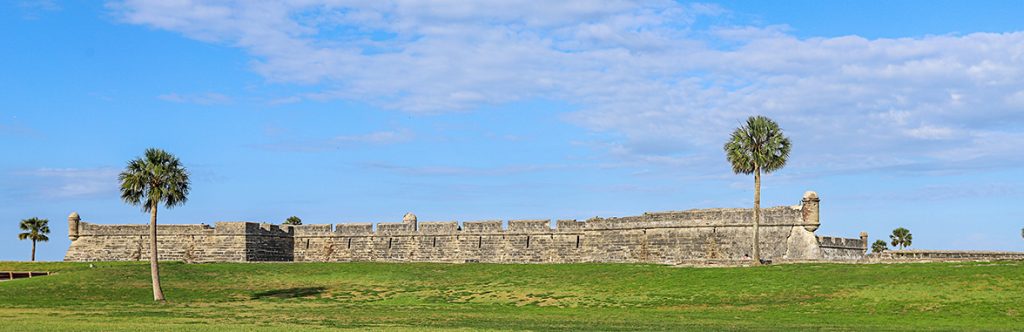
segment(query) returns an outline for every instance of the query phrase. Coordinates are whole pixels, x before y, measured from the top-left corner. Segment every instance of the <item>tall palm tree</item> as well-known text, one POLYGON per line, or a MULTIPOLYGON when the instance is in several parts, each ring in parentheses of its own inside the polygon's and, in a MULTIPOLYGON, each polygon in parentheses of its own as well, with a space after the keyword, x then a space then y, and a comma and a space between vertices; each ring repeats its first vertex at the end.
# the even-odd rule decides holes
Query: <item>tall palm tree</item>
POLYGON ((32 246, 31 261, 35 262, 36 246, 36 242, 45 242, 49 240, 48 236, 46 234, 50 233, 47 219, 41 219, 34 217, 32 218, 21 220, 19 227, 26 232, 18 234, 18 240, 24 240, 28 239, 32 241, 32 246))
POLYGON ((906 248, 912 244, 912 235, 908 229, 901 227, 893 230, 890 236, 891 240, 891 245, 895 247, 898 246, 902 249, 906 248))
POLYGON ((755 189, 754 196, 753 245, 753 259, 755 264, 760 264, 759 236, 760 210, 760 190, 762 173, 770 173, 784 167, 789 155, 791 148, 790 140, 784 136, 783 132, 777 123, 765 116, 752 116, 747 119, 746 123, 735 130, 724 146, 726 156, 736 174, 754 174, 755 189))
POLYGON ((161 203, 168 208, 184 204, 190 189, 189 174, 176 156, 159 149, 151 148, 146 150, 143 156, 130 161, 124 171, 120 173, 119 178, 121 185, 121 198, 129 204, 142 206, 143 211, 151 213, 150 224, 150 245, 151 255, 150 259, 154 301, 164 301, 164 296, 160 285, 159 274, 157 242, 157 215, 158 207, 161 203))

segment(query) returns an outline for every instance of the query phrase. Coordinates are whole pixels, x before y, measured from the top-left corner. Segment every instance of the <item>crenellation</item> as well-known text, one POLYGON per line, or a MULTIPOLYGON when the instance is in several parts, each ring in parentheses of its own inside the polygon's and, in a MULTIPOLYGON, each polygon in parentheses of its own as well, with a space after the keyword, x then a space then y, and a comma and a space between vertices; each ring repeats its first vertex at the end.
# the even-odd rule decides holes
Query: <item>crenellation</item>
POLYGON ((386 223, 382 222, 377 224, 376 231, 377 234, 386 235, 390 235, 405 234, 410 233, 415 231, 412 229, 411 224, 405 223, 386 223))
MULTIPOLYGON (((315 261, 334 262, 357 261, 423 262, 554 263, 607 262, 674 264, 699 260, 748 260, 752 250, 752 226, 753 214, 751 209, 703 209, 680 211, 650 212, 637 216, 604 218, 596 217, 585 220, 557 220, 553 229, 549 219, 509 220, 504 230, 502 220, 466 221, 419 222, 411 212, 399 223, 362 223, 287 225, 247 222, 218 222, 213 225, 158 225, 161 259, 194 262, 239 261, 315 261)), ((858 260, 864 258, 867 236, 862 233, 860 239, 819 236, 813 234, 819 224, 816 194, 811 199, 805 198, 802 206, 782 206, 763 209, 759 245, 763 258, 774 260, 858 260)), ((148 225, 98 225, 82 221, 74 213, 69 219, 69 237, 73 241, 64 260, 73 261, 120 260, 142 260, 148 257, 148 225)))
POLYGON ((503 232, 502 221, 500 220, 486 220, 484 221, 471 221, 463 222, 463 231, 469 233, 496 233, 503 232))
POLYGON ((586 226, 586 222, 577 221, 573 219, 574 220, 556 220, 556 230, 560 232, 578 232, 583 230, 586 226))
POLYGON ((447 222, 419 222, 418 226, 420 234, 453 234, 459 230, 459 226, 458 222, 452 221, 447 222))
POLYGON ((508 220, 508 232, 528 233, 551 232, 550 219, 531 219, 525 220, 508 220))
POLYGON ((295 236, 330 236, 334 232, 333 225, 329 224, 306 224, 302 225, 286 225, 291 229, 295 236))
POLYGON ((350 223, 344 224, 336 224, 336 233, 343 235, 373 235, 373 225, 370 223, 350 223))

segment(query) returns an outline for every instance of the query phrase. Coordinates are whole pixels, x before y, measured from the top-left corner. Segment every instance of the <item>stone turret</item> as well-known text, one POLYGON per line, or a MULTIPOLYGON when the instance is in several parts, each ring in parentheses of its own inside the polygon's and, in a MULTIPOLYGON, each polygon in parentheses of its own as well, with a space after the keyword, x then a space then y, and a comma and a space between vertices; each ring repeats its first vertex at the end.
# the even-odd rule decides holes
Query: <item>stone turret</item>
POLYGON ((79 229, 81 218, 77 212, 73 212, 68 216, 69 234, 69 239, 73 241, 78 239, 79 235, 79 229))
POLYGON ((802 200, 802 217, 805 224, 805 229, 812 232, 816 231, 820 227, 819 210, 819 206, 820 200, 816 192, 812 191, 806 191, 802 200))
POLYGON ((862 243, 862 247, 865 254, 867 253, 868 247, 868 233, 866 232, 860 232, 859 236, 862 243))
POLYGON ((410 212, 404 215, 402 222, 404 224, 409 225, 408 229, 411 231, 416 231, 418 230, 417 223, 417 216, 410 212))

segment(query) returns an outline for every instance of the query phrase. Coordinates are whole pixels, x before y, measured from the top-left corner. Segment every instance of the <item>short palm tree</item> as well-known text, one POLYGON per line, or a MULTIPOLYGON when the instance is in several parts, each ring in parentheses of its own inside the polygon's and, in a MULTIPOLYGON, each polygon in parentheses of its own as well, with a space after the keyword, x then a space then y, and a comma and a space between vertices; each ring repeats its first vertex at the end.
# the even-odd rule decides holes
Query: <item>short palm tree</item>
POLYGON ((124 171, 120 173, 119 178, 121 185, 121 197, 125 202, 137 206, 141 204, 143 211, 151 213, 150 224, 150 245, 151 255, 150 260, 154 300, 161 301, 165 299, 160 285, 158 259, 157 240, 157 211, 160 204, 168 208, 184 204, 190 189, 189 174, 176 156, 159 149, 151 148, 146 150, 143 156, 130 161, 124 171))
POLYGON ((302 221, 299 217, 295 216, 292 216, 287 218, 284 224, 287 225, 302 225, 302 221))
POLYGON ((888 248, 887 243, 883 240, 876 240, 872 245, 872 252, 875 253, 880 253, 884 251, 888 250, 888 248))
POLYGON ((19 227, 22 230, 27 232, 17 234, 19 240, 24 240, 28 239, 32 241, 31 261, 35 261, 36 247, 36 242, 45 242, 49 240, 48 236, 46 234, 50 233, 47 219, 41 219, 33 217, 34 218, 25 219, 21 221, 19 227))
POLYGON ((756 264, 760 264, 759 235, 761 173, 770 173, 784 167, 788 158, 791 148, 790 140, 785 136, 777 123, 765 116, 752 116, 747 119, 746 123, 735 130, 724 146, 726 156, 736 174, 754 174, 755 189, 754 194, 753 247, 753 259, 756 264))
POLYGON ((902 249, 909 247, 912 243, 912 235, 908 229, 901 227, 893 230, 892 234, 890 235, 891 241, 891 245, 895 247, 898 246, 902 249))

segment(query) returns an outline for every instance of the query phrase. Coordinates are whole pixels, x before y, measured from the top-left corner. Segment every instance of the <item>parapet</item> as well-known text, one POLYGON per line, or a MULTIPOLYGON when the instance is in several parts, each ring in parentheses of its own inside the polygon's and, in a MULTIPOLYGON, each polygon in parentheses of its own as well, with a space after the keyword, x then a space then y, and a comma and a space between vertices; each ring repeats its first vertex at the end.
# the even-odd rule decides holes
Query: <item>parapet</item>
POLYGON ((468 221, 463 223, 463 231, 471 233, 494 233, 503 231, 502 224, 502 220, 487 220, 485 221, 468 221))
POLYGON ((581 231, 585 228, 586 224, 585 222, 581 222, 574 220, 556 220, 556 229, 562 232, 581 231))
POLYGON ((305 224, 303 225, 284 225, 281 227, 287 227, 296 236, 322 236, 331 235, 333 226, 330 224, 305 224))
POLYGON ((369 223, 345 223, 343 224, 337 224, 336 233, 343 235, 373 235, 373 225, 369 223))
POLYGON ((508 230, 511 232, 551 232, 550 219, 545 220, 537 219, 535 220, 509 220, 508 225, 508 230))
POLYGON ((419 232, 422 234, 453 234, 459 231, 459 226, 457 222, 453 221, 447 222, 423 222, 419 223, 419 232))
POLYGON ((852 249, 861 250, 864 246, 864 240, 860 239, 845 238, 826 236, 818 236, 819 243, 822 248, 852 249))
MULTIPOLYGON (((636 216, 605 218, 594 217, 585 221, 569 220, 557 220, 553 229, 550 219, 508 220, 506 230, 501 220, 467 221, 460 226, 459 222, 453 221, 418 223, 415 215, 411 213, 404 214, 401 222, 384 222, 375 224, 359 223, 288 225, 275 225, 267 223, 239 222, 217 222, 215 228, 208 225, 158 225, 158 231, 165 234, 199 234, 214 233, 222 235, 250 234, 307 237, 349 235, 353 236, 398 235, 404 236, 470 233, 534 233, 579 232, 624 229, 711 227, 747 227, 753 223, 753 214, 750 208, 713 208, 677 211, 649 212, 636 216)), ((808 190, 804 195, 799 206, 777 206, 762 209, 761 227, 786 226, 802 226, 813 233, 820 225, 818 213, 819 199, 817 193, 808 190)), ((97 235, 148 235, 148 224, 122 225, 96 225, 81 221, 77 212, 68 216, 69 228, 69 237, 73 240, 80 236, 97 235)), ((832 243, 830 238, 822 238, 824 245, 846 246, 845 243, 832 243)))
POLYGON ((406 234, 410 233, 415 232, 414 224, 404 223, 378 223, 376 230, 378 234, 394 235, 399 234, 406 234))

